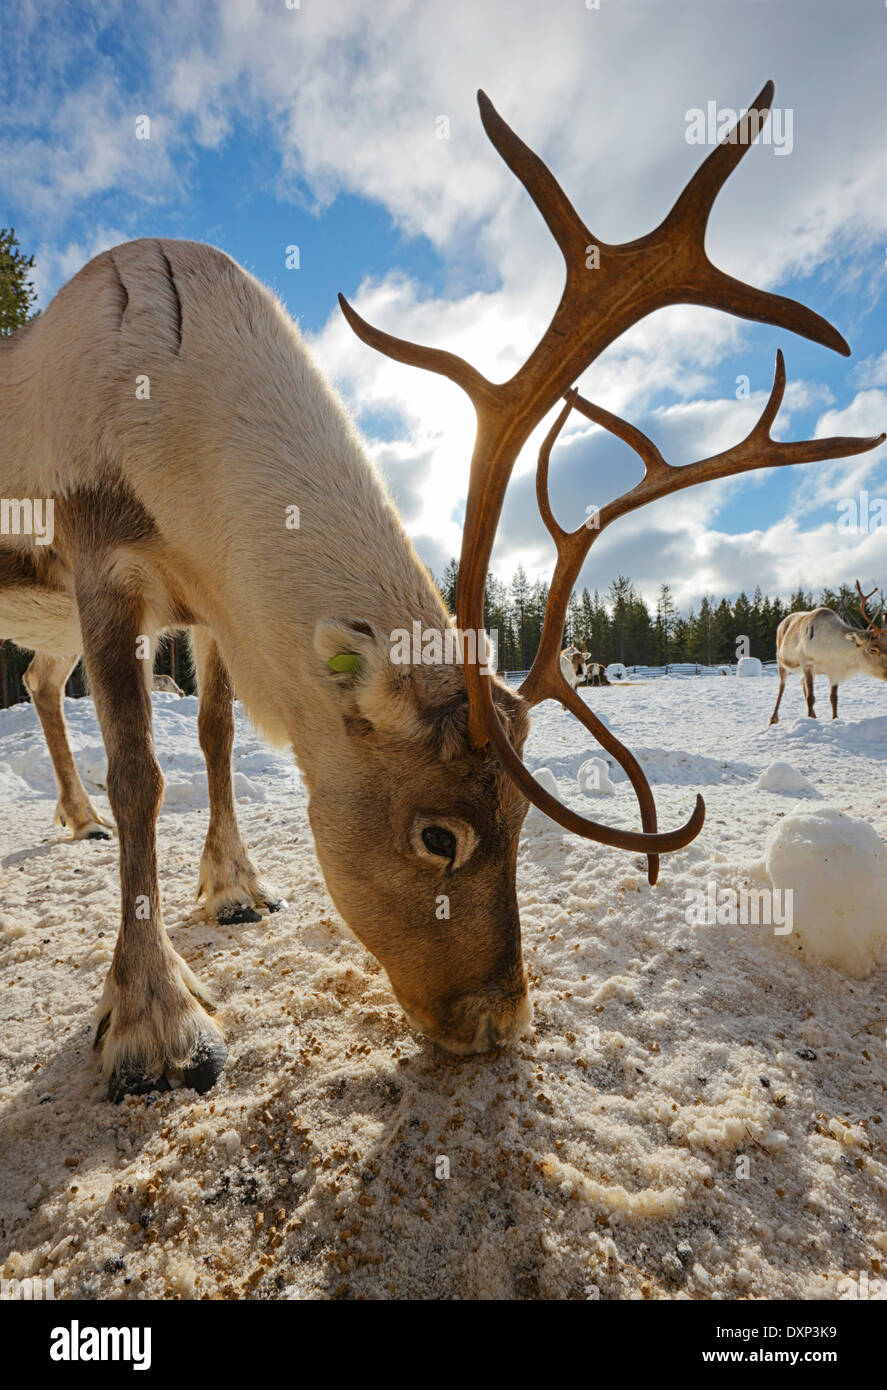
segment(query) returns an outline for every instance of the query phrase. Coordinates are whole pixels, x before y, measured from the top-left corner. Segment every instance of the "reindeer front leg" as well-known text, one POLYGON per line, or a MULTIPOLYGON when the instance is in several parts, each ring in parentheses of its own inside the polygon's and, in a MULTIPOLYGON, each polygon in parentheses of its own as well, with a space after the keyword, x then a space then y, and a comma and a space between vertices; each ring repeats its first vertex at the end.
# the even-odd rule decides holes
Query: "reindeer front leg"
POLYGON ((206 915, 224 924, 262 920, 257 908, 264 907, 273 913, 286 905, 274 886, 262 880, 244 845, 237 822, 234 804, 231 759, 234 735, 233 690, 229 674, 214 638, 206 629, 196 628, 192 635, 199 687, 198 733, 207 768, 210 808, 210 821, 200 867, 198 896, 205 895, 206 915))
POLYGON ((66 680, 77 661, 77 656, 59 656, 37 652, 22 677, 40 720, 52 762, 59 793, 55 820, 72 831, 73 839, 111 839, 110 828, 93 806, 80 778, 69 744, 63 706, 63 697, 66 680))
POLYGON ((96 1047, 101 1049, 112 1102, 127 1094, 168 1088, 167 1073, 183 1076, 185 1084, 203 1093, 211 1087, 224 1066, 226 1051, 220 1032, 197 1000, 210 1001, 192 972, 172 948, 163 925, 157 872, 156 819, 162 798, 163 777, 154 753, 149 688, 152 662, 139 659, 137 643, 145 628, 142 604, 109 568, 103 572, 93 563, 89 573, 78 577, 77 599, 84 644, 84 658, 108 757, 107 789, 119 836, 122 909, 121 925, 111 966, 96 1015, 96 1047))

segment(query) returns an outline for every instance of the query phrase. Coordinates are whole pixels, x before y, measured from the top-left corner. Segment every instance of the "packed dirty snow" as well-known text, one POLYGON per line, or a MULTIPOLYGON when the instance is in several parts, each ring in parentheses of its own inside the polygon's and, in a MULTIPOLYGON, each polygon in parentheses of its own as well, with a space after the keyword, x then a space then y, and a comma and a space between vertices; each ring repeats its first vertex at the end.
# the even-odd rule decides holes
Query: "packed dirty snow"
MULTIPOLYGON (((811 872, 791 827, 828 804, 872 828, 852 833, 849 861, 861 885, 884 870, 873 844, 887 839, 887 688, 863 679, 842 688, 840 720, 806 720, 798 681, 787 688, 781 724, 768 728, 776 682, 666 678, 580 692, 637 755, 655 790, 661 827, 684 822, 700 789, 709 808, 703 833, 685 850, 663 858, 658 886, 649 887, 641 857, 581 841, 540 816, 527 819, 517 871, 524 944, 535 1009, 535 1032, 509 1052, 455 1060, 411 1033, 375 960, 342 929, 324 889, 307 824, 305 791, 291 761, 265 747, 239 714, 235 758, 238 816, 257 863, 287 897, 289 909, 259 923, 223 927, 203 921, 193 899, 208 810, 194 699, 154 695, 157 746, 168 784, 158 838, 166 921, 174 946, 217 995, 231 1058, 218 1086, 202 1099, 185 1090, 108 1104, 91 1047, 90 1016, 111 957, 118 916, 115 843, 70 841, 52 821, 56 792, 33 708, 23 704, 0 714, 0 1274, 54 1278, 58 1298, 839 1298, 865 1278, 878 1289, 887 1248, 887 966, 860 980, 816 957, 810 931, 779 936, 770 926, 688 920, 687 894, 767 889, 769 876, 811 872), (807 778, 822 800, 796 803, 757 781, 777 761, 807 778)), ((596 818, 637 828, 635 799, 623 772, 556 706, 535 710, 527 761, 550 772, 563 800, 589 815, 577 775, 591 757, 604 760, 614 793, 594 806, 596 818)), ((104 761, 91 702, 66 704, 79 767, 101 785, 104 761)), ((815 880, 821 906, 846 907, 854 888, 845 873, 842 891, 815 880)))

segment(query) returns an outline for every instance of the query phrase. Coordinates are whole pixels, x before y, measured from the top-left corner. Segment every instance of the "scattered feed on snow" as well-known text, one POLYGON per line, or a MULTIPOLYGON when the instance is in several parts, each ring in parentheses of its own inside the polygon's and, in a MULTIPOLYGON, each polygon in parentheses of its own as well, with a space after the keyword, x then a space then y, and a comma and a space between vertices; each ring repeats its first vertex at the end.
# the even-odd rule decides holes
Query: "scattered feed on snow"
MULTIPOLYGON (((685 820, 697 784, 708 801, 707 825, 694 845, 663 860, 659 885, 649 888, 641 858, 583 842, 542 819, 527 823, 517 871, 536 1033, 509 1053, 453 1060, 410 1032, 377 964, 340 926, 320 880, 298 773, 238 722, 239 818, 258 864, 284 891, 290 909, 261 922, 222 928, 202 921, 193 899, 208 814, 193 699, 154 696, 159 761, 184 790, 159 816, 159 851, 167 926, 176 948, 218 995, 231 1058, 216 1089, 202 1099, 185 1090, 108 1105, 91 1049, 90 1016, 111 957, 118 916, 116 843, 72 842, 52 822, 56 791, 33 708, 21 705, 0 715, 0 1273, 54 1277, 58 1297, 627 1298, 835 1297, 862 1273, 878 1279, 887 1250, 887 968, 856 981, 760 926, 689 926, 684 891, 768 883, 760 850, 781 808, 754 783, 777 757, 801 764, 826 798, 887 836, 887 692, 876 682, 856 681, 842 695, 842 719, 767 725, 775 688, 767 677, 756 682, 653 680, 624 689, 580 691, 639 755, 652 780, 664 828, 685 820)), ((562 797, 582 810, 577 770, 600 751, 574 721, 552 704, 535 712, 528 762, 555 770, 562 797)), ((79 762, 101 748, 91 701, 66 704, 79 762)), ((637 827, 634 793, 616 768, 606 820, 637 827)))

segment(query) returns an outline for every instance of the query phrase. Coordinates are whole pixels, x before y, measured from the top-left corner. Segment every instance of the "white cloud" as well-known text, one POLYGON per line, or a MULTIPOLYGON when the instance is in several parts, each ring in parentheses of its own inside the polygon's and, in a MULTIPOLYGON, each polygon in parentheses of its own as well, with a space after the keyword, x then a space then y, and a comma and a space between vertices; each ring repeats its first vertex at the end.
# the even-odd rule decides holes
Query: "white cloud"
POLYGON ((127 239, 126 234, 119 229, 99 226, 88 240, 67 242, 63 247, 50 244, 38 246, 35 256, 34 281, 40 302, 45 305, 49 296, 48 286, 57 283, 64 283, 80 270, 85 263, 103 251, 118 245, 127 239))
MULTIPOLYGON (((213 7, 156 2, 108 12, 143 61, 144 85, 131 91, 124 67, 97 56, 97 16, 79 41, 65 7, 21 9, 15 36, 17 137, 4 141, 0 176, 47 233, 38 256, 41 293, 55 287, 94 252, 124 236, 101 225, 92 239, 66 232, 67 218, 108 193, 123 194, 133 220, 159 201, 181 202, 197 146, 219 148, 234 129, 247 125, 276 150, 278 191, 322 209, 342 190, 381 202, 400 227, 433 241, 443 259, 449 289, 433 299, 395 266, 381 283, 361 285, 355 304, 371 321, 399 335, 458 351, 496 381, 509 375, 533 347, 557 303, 564 279, 560 258, 536 210, 481 131, 473 91, 482 84, 510 124, 550 163, 594 235, 610 242, 642 235, 655 227, 706 152, 685 142, 685 112, 695 105, 743 106, 771 74, 777 79, 776 104, 793 108, 794 148, 783 158, 764 145, 749 152, 717 201, 707 243, 714 263, 765 288, 793 273, 818 274, 807 298, 816 307, 838 274, 869 307, 882 289, 887 203, 883 166, 882 15, 863 7, 821 6, 812 25, 802 0, 780 6, 584 7, 576 0, 454 0, 442 7, 405 0, 346 0, 291 9, 254 0, 223 0, 213 7), (465 267, 482 272, 491 290, 463 294, 465 267), (152 141, 135 142, 132 121, 143 111, 152 117, 152 141), (449 119, 449 139, 438 139, 441 115, 449 119)), ((473 409, 451 383, 381 358, 355 338, 336 310, 313 342, 319 359, 372 435, 380 413, 393 423, 371 447, 427 556, 455 554, 474 432, 473 409)), ((752 403, 722 398, 721 360, 763 331, 722 314, 682 305, 650 316, 604 352, 579 385, 593 400, 648 425, 676 461, 723 447, 744 434, 766 398, 757 379, 752 403), (647 415, 666 392, 676 403, 647 415)), ((814 573, 826 583, 823 544, 839 567, 853 558, 825 530, 800 531, 796 520, 736 537, 714 531, 718 507, 732 489, 760 487, 755 477, 690 492, 624 524, 599 544, 608 576, 621 566, 647 586, 669 579, 683 596, 757 582, 784 589, 814 573)), ((887 353, 857 368, 858 395, 845 410, 818 381, 790 382, 777 431, 789 437, 792 413, 824 407, 816 433, 877 433, 887 417, 887 353)), ((552 486, 566 508, 585 506, 590 483, 619 485, 620 457, 577 420, 565 430, 552 486)), ((518 464, 495 563, 540 562, 550 548, 533 518, 532 473, 544 421, 518 464)), ((805 471, 793 501, 796 517, 831 503, 836 489, 854 489, 882 475, 885 451, 805 471)))
MULTIPOLYGON (((836 511, 841 497, 857 496, 862 488, 887 493, 887 443, 873 450, 841 460, 821 462, 807 471, 792 500, 793 514, 802 516, 823 507, 836 511)), ((815 438, 834 436, 875 437, 887 430, 887 391, 873 389, 860 391, 845 408, 828 410, 816 421, 815 438)))
POLYGON ((887 386, 887 349, 878 356, 866 358, 857 364, 852 373, 853 377, 861 387, 887 386))

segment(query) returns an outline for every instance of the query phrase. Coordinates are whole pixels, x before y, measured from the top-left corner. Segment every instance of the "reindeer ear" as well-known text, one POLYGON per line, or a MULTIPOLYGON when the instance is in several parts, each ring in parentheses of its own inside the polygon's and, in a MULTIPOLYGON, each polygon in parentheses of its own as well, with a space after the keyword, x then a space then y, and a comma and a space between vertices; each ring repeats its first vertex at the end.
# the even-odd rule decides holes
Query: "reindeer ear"
POLYGON ((321 619, 315 625, 314 648, 323 665, 324 675, 343 704, 350 731, 365 733, 376 731, 400 738, 411 738, 420 735, 422 727, 409 668, 392 663, 390 642, 385 635, 363 620, 321 619))

